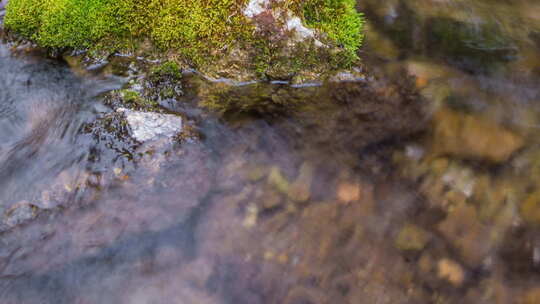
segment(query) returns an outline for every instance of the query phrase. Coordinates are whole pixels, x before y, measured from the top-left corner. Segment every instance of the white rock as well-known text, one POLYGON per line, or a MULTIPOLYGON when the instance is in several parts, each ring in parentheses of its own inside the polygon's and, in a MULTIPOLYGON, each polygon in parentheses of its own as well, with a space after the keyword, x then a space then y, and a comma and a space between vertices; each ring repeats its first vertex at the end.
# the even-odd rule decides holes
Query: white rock
POLYGON ((161 137, 173 137, 182 131, 182 118, 178 116, 170 114, 164 114, 149 112, 134 111, 123 108, 120 108, 116 111, 124 114, 135 139, 140 142, 143 142, 161 137))
POLYGON ((315 39, 315 43, 318 47, 323 46, 323 44, 315 38, 315 31, 303 25, 302 20, 297 16, 295 16, 290 12, 289 11, 286 26, 287 26, 287 30, 291 31, 295 31, 294 32, 298 41, 302 41, 310 38, 314 38, 315 39))
POLYGON ((293 14, 293 12, 289 10, 283 10, 279 8, 271 9, 271 2, 275 1, 279 2, 283 2, 283 0, 250 0, 244 10, 243 13, 247 18, 252 19, 267 11, 271 14, 276 21, 276 25, 277 25, 288 31, 294 32, 295 36, 292 42, 301 42, 313 38, 315 45, 320 46, 318 47, 324 46, 320 41, 316 39, 316 31, 305 26, 302 22, 301 18, 293 14))
POLYGON ((258 15, 264 12, 270 1, 268 0, 250 0, 250 1, 244 10, 244 15, 249 18, 253 18, 258 15))

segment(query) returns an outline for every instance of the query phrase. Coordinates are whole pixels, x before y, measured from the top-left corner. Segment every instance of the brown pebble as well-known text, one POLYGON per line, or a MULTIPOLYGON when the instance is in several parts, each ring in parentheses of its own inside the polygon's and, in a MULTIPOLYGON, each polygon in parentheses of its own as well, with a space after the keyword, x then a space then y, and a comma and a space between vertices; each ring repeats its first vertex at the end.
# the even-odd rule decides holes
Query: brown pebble
POLYGON ((337 193, 337 197, 341 202, 346 203, 350 203, 350 202, 359 200, 361 196, 361 188, 359 183, 343 182, 338 185, 337 193))
POLYGON ((438 272, 438 276, 442 279, 449 281, 453 285, 457 287, 461 285, 465 278, 465 274, 463 269, 461 265, 456 262, 449 259, 444 258, 439 261, 437 266, 438 272))
POLYGON ((417 77, 415 83, 417 88, 421 89, 427 86, 428 82, 428 79, 423 77, 417 77))

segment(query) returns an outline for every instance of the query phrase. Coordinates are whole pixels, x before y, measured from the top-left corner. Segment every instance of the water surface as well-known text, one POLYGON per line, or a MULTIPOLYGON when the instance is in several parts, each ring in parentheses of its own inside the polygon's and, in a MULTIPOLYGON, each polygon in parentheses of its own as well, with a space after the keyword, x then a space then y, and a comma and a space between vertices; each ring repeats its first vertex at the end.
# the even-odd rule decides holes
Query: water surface
POLYGON ((32 217, 13 227, 5 225, 0 238, 0 296, 5 304, 48 303, 455 303, 537 303, 539 299, 540 240, 537 228, 540 221, 539 171, 537 132, 539 121, 538 17, 533 12, 537 5, 523 1, 509 7, 508 3, 412 1, 367 1, 361 5, 370 20, 364 54, 366 67, 376 76, 355 83, 331 83, 318 87, 292 88, 285 84, 254 84, 224 89, 223 84, 211 84, 191 75, 184 78, 185 97, 163 103, 169 112, 182 114, 200 135, 200 139, 178 142, 158 141, 140 145, 94 123, 112 111, 102 93, 121 87, 127 79, 102 73, 77 74, 64 63, 0 46, 0 211, 8 218, 21 208, 30 205, 32 217), (216 112, 200 106, 213 103, 229 105, 216 112))

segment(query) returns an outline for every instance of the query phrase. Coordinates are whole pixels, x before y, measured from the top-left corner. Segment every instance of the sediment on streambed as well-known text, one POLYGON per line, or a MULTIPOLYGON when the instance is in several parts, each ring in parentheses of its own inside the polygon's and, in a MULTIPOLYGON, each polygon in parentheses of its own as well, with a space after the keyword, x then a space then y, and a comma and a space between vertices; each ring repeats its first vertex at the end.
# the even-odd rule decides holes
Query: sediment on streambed
POLYGON ((10 0, 6 7, 5 28, 13 36, 34 42, 43 47, 59 50, 88 50, 90 54, 124 52, 170 59, 194 68, 214 78, 228 78, 240 80, 268 79, 314 79, 333 71, 353 68, 358 62, 357 51, 362 41, 363 16, 356 10, 354 0, 327 1, 323 0, 289 1, 247 0, 211 0, 205 1, 187 0, 152 0, 144 4, 134 0, 93 0, 89 1, 73 0, 10 0))

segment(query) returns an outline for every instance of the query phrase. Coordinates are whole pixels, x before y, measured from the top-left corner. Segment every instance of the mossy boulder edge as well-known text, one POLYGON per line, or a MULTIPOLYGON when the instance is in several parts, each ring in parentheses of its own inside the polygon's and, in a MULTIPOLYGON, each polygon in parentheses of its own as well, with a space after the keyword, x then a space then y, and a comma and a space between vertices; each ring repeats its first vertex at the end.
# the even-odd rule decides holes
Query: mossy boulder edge
POLYGON ((143 3, 138 0, 9 0, 4 25, 8 32, 43 47, 59 50, 87 50, 91 52, 129 52, 162 57, 193 67, 214 78, 228 78, 242 80, 267 78, 274 79, 289 79, 296 75, 315 78, 328 72, 350 68, 358 62, 357 51, 362 41, 363 16, 355 8, 356 0, 150 0, 143 3))

